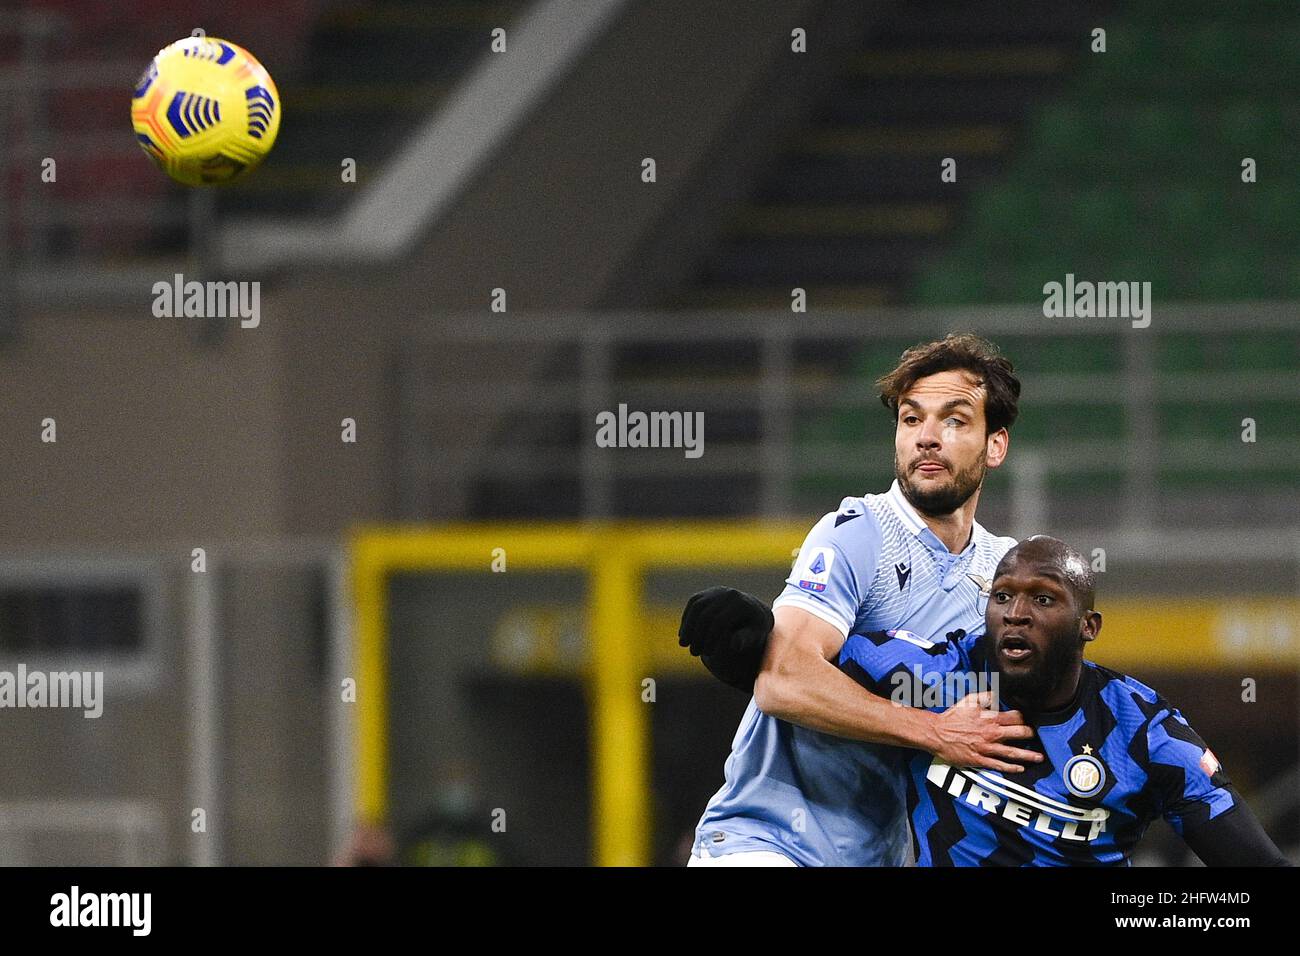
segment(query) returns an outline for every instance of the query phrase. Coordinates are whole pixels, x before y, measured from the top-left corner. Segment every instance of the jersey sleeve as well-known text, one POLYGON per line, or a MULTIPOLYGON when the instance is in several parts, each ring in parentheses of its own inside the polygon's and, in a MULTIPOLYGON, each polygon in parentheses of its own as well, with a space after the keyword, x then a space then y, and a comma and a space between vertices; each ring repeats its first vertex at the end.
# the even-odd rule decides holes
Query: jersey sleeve
POLYGON ((1214 754, 1176 709, 1170 708, 1153 719, 1147 731, 1149 762, 1147 770, 1159 810, 1176 832, 1184 836, 1236 806, 1239 798, 1214 754))
POLYGON ((963 669, 963 652, 957 638, 934 641, 905 630, 896 630, 850 634, 841 650, 838 662, 841 669, 872 693, 909 705, 941 709, 952 705, 957 701, 949 699, 958 688, 956 683, 946 678, 963 669))
POLYGON ((1292 865, 1268 835, 1245 802, 1238 799, 1234 807, 1217 815, 1212 819, 1182 834, 1186 843, 1206 866, 1271 866, 1288 867, 1292 865))
POLYGON ((849 498, 844 500, 839 511, 828 514, 817 522, 806 537, 784 589, 773 603, 773 609, 785 606, 798 607, 833 625, 846 637, 852 629, 871 586, 881 551, 881 533, 878 520, 861 500, 849 498))

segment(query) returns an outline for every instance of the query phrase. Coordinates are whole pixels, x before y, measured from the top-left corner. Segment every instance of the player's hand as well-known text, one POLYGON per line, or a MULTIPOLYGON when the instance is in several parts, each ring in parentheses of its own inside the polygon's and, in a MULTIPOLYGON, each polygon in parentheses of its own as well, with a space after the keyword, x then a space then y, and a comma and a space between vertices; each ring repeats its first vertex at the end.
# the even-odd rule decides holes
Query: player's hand
POLYGON ((760 670, 768 639, 774 624, 773 613, 764 602, 735 588, 715 587, 693 594, 685 606, 679 629, 679 644, 689 649, 692 656, 699 656, 706 667, 716 678, 746 693, 752 693, 754 682, 760 670))
POLYGON ((1043 754, 1009 745, 1008 741, 1032 739, 1035 735, 1018 711, 996 711, 989 709, 992 698, 991 692, 969 694, 953 707, 937 716, 937 747, 931 751, 951 766, 991 769, 1006 773, 1023 773, 1023 764, 1042 762, 1043 754))

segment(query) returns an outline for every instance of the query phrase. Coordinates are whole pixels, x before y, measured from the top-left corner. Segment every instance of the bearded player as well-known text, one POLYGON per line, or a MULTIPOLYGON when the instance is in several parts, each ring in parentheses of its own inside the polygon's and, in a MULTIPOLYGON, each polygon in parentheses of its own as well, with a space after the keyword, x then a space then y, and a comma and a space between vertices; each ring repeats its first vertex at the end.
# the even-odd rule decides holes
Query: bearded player
POLYGON ((725 783, 709 802, 698 826, 690 865, 900 865, 908 859, 904 769, 895 744, 924 750, 953 765, 983 767, 1014 775, 1043 756, 1010 744, 1033 736, 1018 714, 955 707, 943 713, 898 708, 864 690, 836 664, 849 633, 902 628, 928 635, 981 628, 993 570, 1015 540, 991 534, 974 520, 985 472, 1002 464, 1009 448, 1009 430, 1017 416, 1020 385, 1010 362, 985 340, 963 333, 908 349, 897 367, 878 382, 883 403, 895 418, 895 481, 887 493, 846 498, 809 532, 784 590, 770 612, 762 602, 731 589, 714 589, 692 597, 683 615, 680 638, 720 678, 753 694, 724 767, 725 783))
MULTIPOLYGON (((897 698, 903 675, 957 687, 952 675, 997 675, 994 685, 1006 703, 1022 711, 1037 737, 1025 746, 1042 751, 1047 758, 1013 779, 994 771, 963 768, 914 750, 907 758, 911 819, 917 863, 928 866, 1040 865, 1125 865, 1150 822, 1162 816, 1205 864, 1213 866, 1289 866, 1232 785, 1216 757, 1174 706, 1140 681, 1085 660, 1084 649, 1101 631, 1102 615, 1095 610, 1095 575, 1081 554, 1053 537, 1033 536, 1006 553, 996 570, 982 636, 969 636, 958 631, 933 640, 901 630, 850 635, 840 654, 840 666, 868 689, 897 698)), ((986 680, 963 682, 970 686, 989 686, 986 680)))

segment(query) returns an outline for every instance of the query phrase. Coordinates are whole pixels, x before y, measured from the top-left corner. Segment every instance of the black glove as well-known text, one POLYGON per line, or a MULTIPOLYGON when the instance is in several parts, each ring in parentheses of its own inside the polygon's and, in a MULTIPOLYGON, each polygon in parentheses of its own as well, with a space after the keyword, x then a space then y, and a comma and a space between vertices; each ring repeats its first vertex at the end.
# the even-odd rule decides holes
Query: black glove
POLYGON ((693 656, 699 656, 706 667, 717 679, 746 693, 752 693, 755 680, 760 670, 769 635, 774 625, 774 617, 767 605, 753 596, 733 588, 714 587, 692 595, 685 607, 679 629, 679 645, 688 648, 693 656))

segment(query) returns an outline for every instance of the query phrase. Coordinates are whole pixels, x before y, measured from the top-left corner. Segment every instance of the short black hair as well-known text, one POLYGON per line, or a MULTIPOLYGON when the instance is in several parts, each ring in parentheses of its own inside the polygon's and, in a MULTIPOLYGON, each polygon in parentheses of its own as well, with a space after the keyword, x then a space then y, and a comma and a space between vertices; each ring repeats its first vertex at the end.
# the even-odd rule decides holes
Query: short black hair
POLYGON ((1034 535, 1013 546, 1002 558, 994 573, 995 578, 1006 572, 1012 562, 1022 557, 1049 564, 1059 573, 1071 590, 1080 607, 1091 611, 1095 602, 1096 575, 1090 564, 1079 551, 1062 540, 1046 535, 1034 535))

